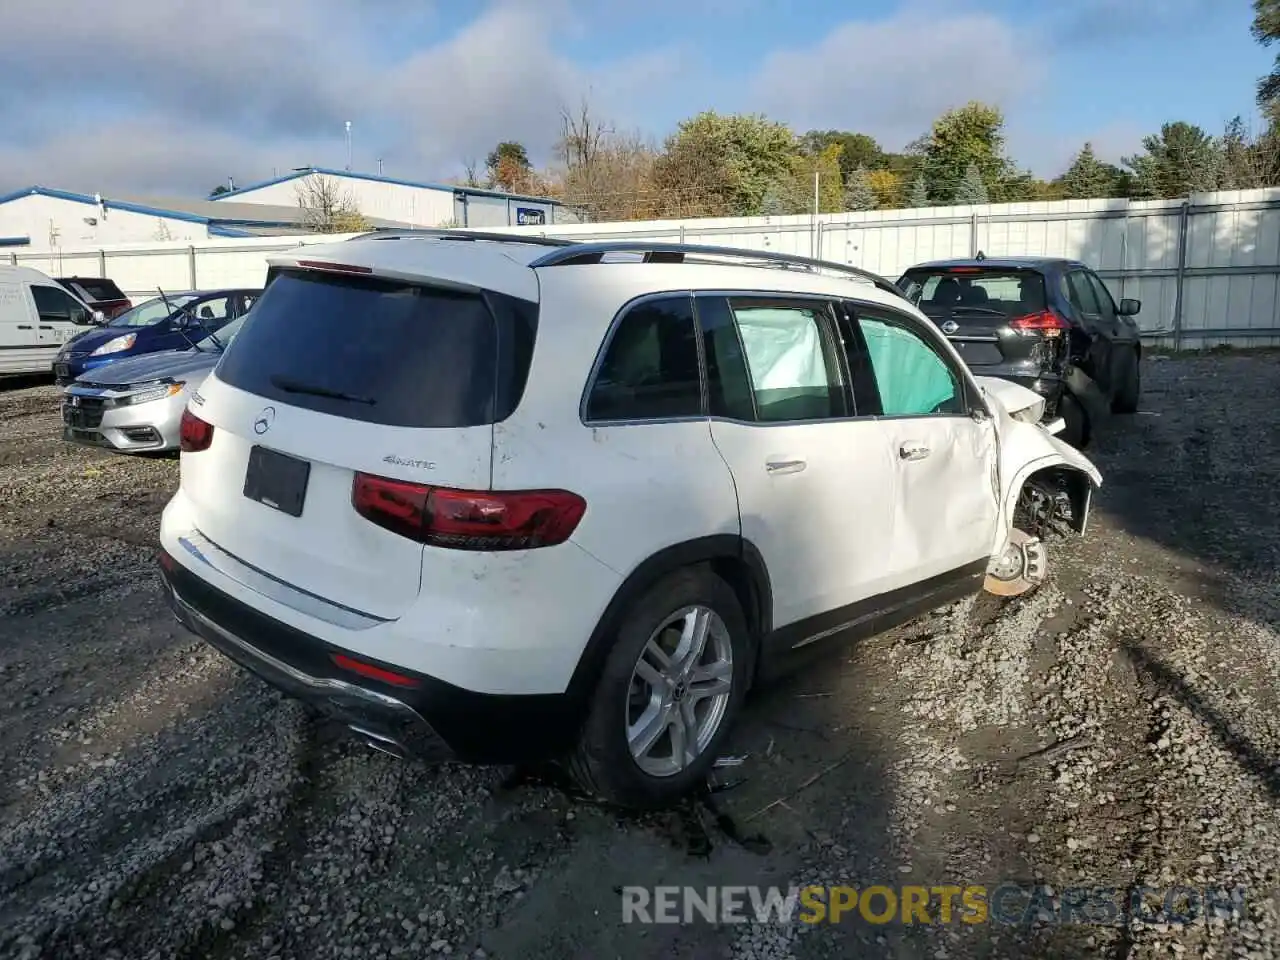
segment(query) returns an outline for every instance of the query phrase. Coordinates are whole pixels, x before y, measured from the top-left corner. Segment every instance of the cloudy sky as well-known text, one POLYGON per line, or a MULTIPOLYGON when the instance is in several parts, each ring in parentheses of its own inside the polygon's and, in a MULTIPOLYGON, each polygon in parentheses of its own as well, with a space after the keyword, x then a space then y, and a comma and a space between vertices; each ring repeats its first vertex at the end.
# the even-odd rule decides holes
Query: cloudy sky
POLYGON ((346 161, 343 121, 353 122, 354 167, 412 179, 439 179, 459 173, 463 159, 481 157, 498 139, 522 140, 536 161, 547 160, 562 108, 585 97, 618 126, 661 138, 682 118, 704 109, 764 112, 802 131, 814 127, 866 131, 894 150, 922 133, 938 112, 972 98, 998 103, 1006 111, 1011 154, 1043 176, 1055 176, 1084 139, 1115 160, 1163 121, 1183 118, 1216 133, 1237 112, 1255 120, 1253 85, 1272 55, 1251 41, 1249 0, 576 0, 113 0, 10 0, 0 18, 0 58, 7 78, 0 102, 0 193, 33 184, 107 193, 202 194, 232 175, 240 186, 302 164, 341 167, 346 161))

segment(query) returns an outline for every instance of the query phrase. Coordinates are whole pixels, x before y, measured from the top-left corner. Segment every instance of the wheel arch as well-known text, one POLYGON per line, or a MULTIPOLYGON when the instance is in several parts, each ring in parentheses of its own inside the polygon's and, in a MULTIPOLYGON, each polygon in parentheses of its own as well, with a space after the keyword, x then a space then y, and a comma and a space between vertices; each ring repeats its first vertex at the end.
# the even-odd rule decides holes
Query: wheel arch
MULTIPOLYGON (((584 710, 596 684, 613 641, 629 608, 647 591, 663 578, 679 570, 705 564, 733 589, 741 604, 756 641, 754 655, 758 658, 761 638, 772 629, 773 601, 770 578, 763 556, 753 543, 738 535, 722 534, 698 538, 665 547, 637 565, 617 589, 589 638, 569 683, 567 693, 577 708, 584 710)), ((752 663, 750 675, 754 676, 756 663, 752 663)))

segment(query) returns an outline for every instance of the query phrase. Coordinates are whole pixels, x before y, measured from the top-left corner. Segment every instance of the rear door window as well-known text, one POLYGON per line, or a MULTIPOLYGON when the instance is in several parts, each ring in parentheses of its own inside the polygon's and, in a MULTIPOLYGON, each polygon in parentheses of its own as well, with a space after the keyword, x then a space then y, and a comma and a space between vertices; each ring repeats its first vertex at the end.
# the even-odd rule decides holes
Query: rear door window
POLYGON ((587 422, 658 420, 700 416, 702 411, 700 370, 696 329, 691 298, 687 295, 644 300, 629 309, 613 328, 587 398, 584 414, 587 422))
MULTIPOLYGON (((230 385, 278 402, 340 417, 396 427, 465 427, 492 423, 509 416, 523 387, 531 354, 531 341, 516 351, 516 363, 499 350, 498 323, 482 296, 393 280, 284 270, 273 277, 219 364, 217 377, 230 385), (506 382, 498 383, 499 367, 506 373, 506 382)), ((490 293, 504 317, 519 313, 529 328, 536 320, 536 306, 490 293)))

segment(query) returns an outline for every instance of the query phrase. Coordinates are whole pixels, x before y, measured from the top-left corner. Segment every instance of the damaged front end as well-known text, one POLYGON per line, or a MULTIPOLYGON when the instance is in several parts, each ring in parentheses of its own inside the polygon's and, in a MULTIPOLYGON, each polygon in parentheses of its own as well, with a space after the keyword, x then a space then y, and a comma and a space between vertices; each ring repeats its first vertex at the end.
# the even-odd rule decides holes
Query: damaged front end
POLYGON ((1029 592, 1045 580, 1048 571, 1047 540, 1069 534, 1083 535, 1087 528, 1094 490, 1102 484, 1101 474, 1088 458, 1053 435, 1056 424, 1043 424, 1044 399, 1033 392, 1006 381, 978 377, 979 384, 994 409, 1000 436, 999 483, 1000 519, 984 586, 987 591, 1000 596, 1014 596, 1029 592))

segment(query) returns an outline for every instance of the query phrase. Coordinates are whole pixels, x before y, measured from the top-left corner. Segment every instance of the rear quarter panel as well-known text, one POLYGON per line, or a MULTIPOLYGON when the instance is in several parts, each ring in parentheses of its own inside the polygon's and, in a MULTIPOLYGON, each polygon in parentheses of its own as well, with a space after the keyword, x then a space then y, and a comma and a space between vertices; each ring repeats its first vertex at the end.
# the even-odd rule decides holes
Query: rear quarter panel
MULTIPOLYGON (((526 392, 512 417, 494 427, 494 488, 566 488, 583 496, 589 506, 572 540, 623 577, 665 547, 713 534, 740 534, 737 498, 730 471, 715 449, 707 419, 591 426, 581 421, 580 405, 601 345, 621 308, 636 297, 655 292, 655 273, 663 268, 622 264, 555 267, 540 271, 542 297, 538 333, 526 392)), ((676 282, 670 292, 687 295, 676 282)))

